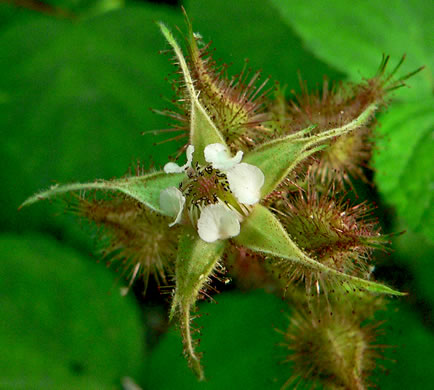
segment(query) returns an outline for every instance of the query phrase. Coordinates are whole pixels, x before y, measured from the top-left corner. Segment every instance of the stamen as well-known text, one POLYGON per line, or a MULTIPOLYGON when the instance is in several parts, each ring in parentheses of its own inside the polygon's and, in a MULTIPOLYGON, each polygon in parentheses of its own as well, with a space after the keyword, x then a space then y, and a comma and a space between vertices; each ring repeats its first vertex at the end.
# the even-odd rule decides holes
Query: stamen
POLYGON ((229 182, 226 174, 218 169, 213 168, 212 164, 201 166, 196 162, 193 167, 188 169, 186 180, 179 185, 179 189, 186 198, 186 202, 188 211, 188 215, 193 225, 196 225, 201 213, 202 208, 214 204, 221 202, 225 203, 229 208, 236 212, 241 220, 243 215, 248 215, 250 209, 244 205, 240 204, 233 195, 229 185, 229 182))

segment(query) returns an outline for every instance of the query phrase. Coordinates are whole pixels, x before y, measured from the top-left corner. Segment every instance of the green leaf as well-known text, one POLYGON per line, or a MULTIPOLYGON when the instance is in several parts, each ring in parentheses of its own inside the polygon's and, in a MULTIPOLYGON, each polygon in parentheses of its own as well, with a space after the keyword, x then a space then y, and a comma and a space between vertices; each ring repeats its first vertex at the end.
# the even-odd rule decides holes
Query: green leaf
POLYGON ((382 335, 376 342, 379 345, 391 346, 384 350, 385 359, 380 362, 387 371, 387 375, 382 375, 376 380, 377 386, 383 390, 408 389, 428 389, 434 381, 434 372, 432 369, 432 352, 434 349, 434 336, 431 328, 427 327, 421 322, 414 306, 401 304, 391 306, 385 315, 380 315, 380 320, 386 320, 384 327, 386 328, 382 335))
POLYGON ((308 257, 291 239, 284 228, 273 214, 266 208, 260 205, 256 205, 253 211, 245 220, 242 225, 240 234, 234 238, 235 242, 249 249, 281 258, 300 264, 300 266, 321 274, 327 277, 335 279, 339 285, 346 285, 351 288, 359 288, 370 292, 397 295, 405 295, 384 285, 345 274, 339 271, 324 265, 308 257))
POLYGON ((186 228, 180 238, 178 250, 178 255, 176 263, 176 288, 171 309, 171 319, 177 310, 178 312, 185 351, 190 364, 194 372, 200 380, 204 379, 203 369, 200 364, 200 357, 195 351, 193 338, 191 332, 191 318, 190 313, 194 306, 201 289, 203 289, 221 257, 225 246, 226 241, 220 240, 213 243, 208 243, 200 239, 194 230, 186 228))
POLYGON ((106 12, 115 10, 124 6, 125 0, 47 0, 43 1, 49 5, 45 5, 46 13, 61 18, 66 18, 74 20, 81 19, 84 17, 90 17, 106 12))
POLYGON ((185 0, 184 4, 188 14, 192 21, 194 31, 200 33, 203 38, 204 42, 212 41, 212 47, 216 48, 215 58, 218 63, 231 63, 228 71, 230 75, 238 74, 244 69, 251 67, 253 71, 261 69, 264 78, 270 76, 284 85, 288 84, 288 90, 300 88, 299 71, 303 79, 307 80, 310 88, 322 83, 324 73, 334 79, 343 78, 338 72, 324 63, 305 48, 301 40, 285 22, 278 11, 268 1, 258 0, 240 0, 228 2, 217 0, 198 1, 194 0, 185 0))
POLYGON ((32 19, 41 17, 41 15, 37 14, 33 11, 27 9, 19 8, 9 3, 4 2, 0 2, 0 33, 13 25, 16 25, 20 23, 25 23, 32 19))
POLYGON ((45 191, 40 192, 27 199, 20 207, 28 206, 38 201, 50 198, 60 194, 76 191, 98 190, 109 191, 119 191, 137 200, 141 203, 153 210, 165 215, 165 211, 160 208, 160 203, 159 198, 162 190, 172 186, 177 187, 182 180, 184 176, 183 174, 167 174, 164 172, 158 172, 148 175, 110 181, 96 181, 92 183, 74 183, 61 186, 56 185, 45 191))
POLYGON ((337 137, 358 129, 371 118, 377 108, 376 104, 372 104, 358 117, 349 123, 339 128, 329 130, 315 135, 305 136, 313 127, 308 128, 298 133, 268 142, 260 146, 251 152, 246 154, 243 161, 256 166, 261 169, 265 177, 265 182, 261 189, 261 197, 264 197, 273 191, 283 180, 297 164, 324 147, 316 145, 323 143, 331 138, 337 137))
POLYGON ((215 143, 226 144, 222 135, 213 122, 202 105, 199 101, 198 96, 199 92, 195 90, 193 81, 185 59, 180 48, 172 34, 164 24, 160 23, 159 25, 163 34, 173 49, 175 53, 184 77, 186 88, 188 91, 191 102, 190 105, 190 127, 189 131, 190 137, 190 144, 195 146, 194 160, 201 164, 206 164, 204 156, 204 150, 207 145, 215 143))
POLYGON ((139 308, 130 297, 122 297, 119 292, 118 278, 108 270, 76 251, 64 247, 55 240, 38 235, 1 235, 0 239, 1 277, 0 292, 2 303, 0 307, 0 343, 4 352, 0 357, 0 387, 33 389, 40 388, 54 389, 58 388, 71 389, 86 388, 111 389, 119 385, 124 376, 139 377, 144 367, 144 333, 139 308))
POLYGON ((275 329, 286 329, 287 319, 281 312, 287 308, 287 303, 272 294, 257 290, 246 293, 235 292, 223 293, 215 296, 217 303, 200 303, 200 312, 205 314, 196 319, 197 325, 207 330, 201 337, 201 346, 204 350, 203 363, 208 373, 206 382, 200 382, 189 372, 179 351, 179 334, 172 329, 162 338, 160 343, 153 352, 153 359, 149 359, 149 364, 146 372, 147 384, 150 389, 160 390, 187 389, 219 390, 224 389, 247 389, 252 390, 279 389, 291 375, 287 365, 281 363, 285 360, 287 351, 277 344, 282 341, 282 336, 275 329))
MULTIPOLYGON (((392 243, 393 261, 401 267, 405 269, 407 277, 403 278, 404 288, 408 291, 413 291, 409 298, 415 300, 411 303, 416 304, 416 301, 420 302, 433 308, 434 306, 434 273, 433 260, 434 250, 434 244, 428 241, 424 235, 409 231, 395 238, 392 243)), ((402 226, 395 226, 396 231, 402 230, 402 226)))
POLYGON ((348 75, 354 80, 360 80, 360 76, 368 77, 374 74, 384 53, 388 54, 397 63, 404 53, 408 54, 401 70, 404 75, 424 65, 429 68, 410 80, 411 89, 401 92, 407 96, 419 99, 421 95, 428 96, 432 94, 433 84, 434 49, 432 40, 425 38, 431 34, 432 28, 431 22, 434 16, 433 4, 424 0, 413 0, 407 1, 397 0, 349 2, 345 0, 329 2, 321 0, 312 0, 307 8, 303 2, 270 0, 288 24, 296 30, 304 40, 310 49, 322 59, 348 75))
POLYGON ((0 128, 4 129, 0 146, 0 164, 14 169, 1 169, 0 178, 3 187, 14 190, 0 192, 0 203, 5 228, 19 230, 24 226, 29 229, 43 229, 52 231, 73 241, 84 236, 74 218, 54 217, 61 211, 47 207, 34 208, 25 214, 15 212, 18 205, 29 195, 56 182, 88 182, 98 178, 122 177, 131 165, 137 167, 137 160, 160 167, 166 163, 170 153, 174 153, 179 144, 167 143, 156 147, 154 142, 164 139, 140 134, 145 130, 167 128, 167 118, 153 114, 148 108, 161 108, 160 95, 170 97, 172 93, 170 85, 164 78, 172 69, 168 58, 159 53, 166 43, 154 21, 161 18, 174 25, 182 22, 180 13, 171 8, 144 5, 114 11, 77 23, 48 17, 34 13, 16 21, 21 11, 15 10, 14 22, 0 29, 0 100, 6 97, 0 104, 0 128))
POLYGON ((376 152, 374 156, 374 165, 376 172, 375 180, 386 202, 396 207, 399 216, 403 218, 411 230, 423 232, 427 238, 434 242, 434 191, 433 187, 434 175, 432 160, 434 153, 434 144, 433 140, 434 128, 434 122, 432 112, 434 105, 434 99, 430 98, 416 103, 409 103, 392 106, 388 113, 381 120, 380 136, 377 145, 376 152))

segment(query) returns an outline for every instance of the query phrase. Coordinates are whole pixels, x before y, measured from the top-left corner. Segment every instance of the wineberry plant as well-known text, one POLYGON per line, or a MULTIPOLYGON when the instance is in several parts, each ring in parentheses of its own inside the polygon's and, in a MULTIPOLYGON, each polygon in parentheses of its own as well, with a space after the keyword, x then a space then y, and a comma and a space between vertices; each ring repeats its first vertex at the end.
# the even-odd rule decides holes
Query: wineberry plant
POLYGON ((149 278, 156 279, 162 290, 169 291, 170 309, 168 317, 180 329, 185 359, 200 382, 209 374, 201 361, 201 350, 195 319, 200 313, 198 301, 216 298, 215 283, 232 277, 255 288, 264 288, 287 302, 289 320, 286 328, 277 330, 281 337, 280 348, 287 357, 281 361, 291 373, 278 385, 285 389, 302 385, 332 389, 366 389, 372 385, 372 373, 381 360, 384 348, 376 342, 380 327, 375 318, 375 313, 384 309, 389 296, 400 296, 404 294, 374 278, 375 252, 388 250, 390 236, 383 234, 373 213, 374 205, 353 195, 356 181, 369 181, 365 174, 375 145, 376 114, 387 109, 391 92, 403 86, 405 81, 421 69, 399 77, 399 71, 405 57, 394 67, 389 67, 389 55, 380 59, 377 73, 359 83, 329 83, 326 79, 320 90, 311 92, 305 85, 297 96, 289 98, 280 86, 245 68, 235 77, 227 76, 226 66, 220 66, 212 57, 209 44, 195 31, 186 16, 186 31, 178 40, 164 23, 159 24, 178 72, 172 84, 176 95, 173 109, 160 112, 174 120, 173 129, 176 139, 185 141, 173 161, 168 161, 162 169, 140 170, 123 178, 53 186, 30 197, 21 206, 27 206, 44 199, 64 197, 77 214, 96 224, 110 240, 103 253, 122 266, 130 287, 137 278, 143 278, 146 287, 149 278), (186 50, 181 49, 182 37, 186 43, 186 50))

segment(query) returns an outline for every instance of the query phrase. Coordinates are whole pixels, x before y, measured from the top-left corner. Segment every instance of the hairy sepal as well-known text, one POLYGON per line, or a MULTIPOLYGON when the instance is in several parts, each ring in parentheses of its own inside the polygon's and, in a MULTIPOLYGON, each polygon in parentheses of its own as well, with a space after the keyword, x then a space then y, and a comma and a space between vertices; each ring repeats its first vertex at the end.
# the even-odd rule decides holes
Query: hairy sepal
POLYGON ((394 295, 405 295, 384 285, 352 276, 346 274, 322 264, 307 256, 291 239, 277 218, 267 209, 258 204, 243 224, 240 235, 233 239, 236 243, 251 250, 263 253, 268 254, 274 257, 281 258, 300 264, 300 266, 327 277, 351 289, 357 288, 366 291, 394 295))
POLYGON ((216 127, 220 130, 228 144, 231 148, 245 150, 251 149, 258 141, 272 131, 261 124, 269 117, 263 110, 263 100, 268 91, 263 90, 269 79, 265 79, 260 86, 256 83, 260 78, 260 72, 255 72, 251 77, 250 72, 245 66, 240 74, 229 79, 225 76, 226 66, 218 67, 208 52, 208 44, 199 49, 198 43, 202 39, 193 33, 192 25, 185 14, 188 30, 189 64, 192 76, 195 81, 196 89, 200 91, 199 100, 211 117, 216 127))
POLYGON ((256 166, 261 169, 265 177, 265 182, 261 190, 261 196, 265 197, 278 187, 278 186, 298 163, 325 147, 324 143, 330 139, 344 135, 361 127, 370 119, 377 108, 375 103, 366 109, 359 117, 347 124, 341 127, 325 131, 318 134, 308 135, 314 128, 313 126, 294 134, 265 143, 246 155, 242 161, 256 166))
POLYGON ((188 93, 190 101, 190 144, 194 145, 195 149, 194 160, 202 165, 206 164, 204 157, 204 150, 207 145, 215 143, 226 145, 224 138, 213 122, 205 109, 199 100, 199 91, 196 91, 187 63, 178 44, 170 31, 163 23, 159 23, 160 28, 166 39, 173 49, 183 75, 186 89, 188 93))
POLYGON ((203 369, 200 363, 200 357, 195 350, 195 342, 192 337, 191 330, 191 312, 194 307, 200 292, 204 287, 220 259, 224 249, 226 241, 219 240, 212 243, 208 243, 200 239, 197 234, 193 229, 186 228, 180 237, 176 265, 176 289, 172 304, 170 315, 170 319, 177 315, 180 324, 185 353, 191 367, 200 381, 204 379, 203 369))
POLYGON ((147 175, 109 181, 98 181, 87 183, 74 183, 63 185, 54 185, 48 190, 37 193, 25 201, 20 207, 28 206, 38 201, 51 198, 71 192, 82 192, 94 190, 109 191, 118 191, 138 201, 147 207, 161 214, 166 215, 164 211, 160 208, 160 192, 164 189, 173 186, 177 187, 184 177, 184 174, 167 174, 163 172, 158 172, 147 175))

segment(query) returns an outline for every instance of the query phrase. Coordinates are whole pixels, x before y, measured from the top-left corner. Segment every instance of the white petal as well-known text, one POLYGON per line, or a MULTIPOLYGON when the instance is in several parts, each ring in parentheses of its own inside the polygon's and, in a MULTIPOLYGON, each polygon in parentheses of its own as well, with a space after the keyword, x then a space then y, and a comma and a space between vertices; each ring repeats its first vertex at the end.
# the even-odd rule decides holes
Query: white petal
POLYGON ((174 187, 170 187, 160 192, 160 206, 163 211, 169 216, 175 217, 175 221, 168 225, 172 226, 180 222, 182 215, 183 208, 186 200, 182 193, 178 188, 174 187))
POLYGON ((202 211, 197 224, 198 232, 201 239, 207 242, 213 242, 220 239, 225 239, 236 236, 240 233, 240 223, 236 212, 230 209, 222 203, 217 203, 205 207, 202 211))
POLYGON ((189 145, 186 150, 187 162, 184 166, 185 167, 191 167, 191 165, 193 158, 193 154, 195 149, 193 145, 189 145))
POLYGON ((212 164, 215 169, 219 169, 225 171, 230 169, 241 161, 243 155, 243 151, 238 151, 236 155, 232 158, 226 146, 219 143, 214 143, 206 146, 204 150, 204 155, 206 161, 212 164))
POLYGON ((264 183, 264 174, 259 168, 253 165, 245 163, 241 163, 236 165, 226 173, 229 183, 230 188, 239 202, 248 205, 256 204, 260 199, 260 190, 264 183))
POLYGON ((165 164, 164 169, 163 167, 165 173, 182 173, 187 169, 191 167, 191 164, 193 159, 194 147, 193 145, 189 145, 187 148, 186 153, 187 159, 187 163, 182 166, 180 166, 177 164, 173 162, 168 162, 170 163, 165 164))
POLYGON ((180 173, 184 172, 184 167, 177 164, 173 162, 168 162, 170 163, 165 164, 164 168, 164 172, 168 174, 171 173, 180 173))

